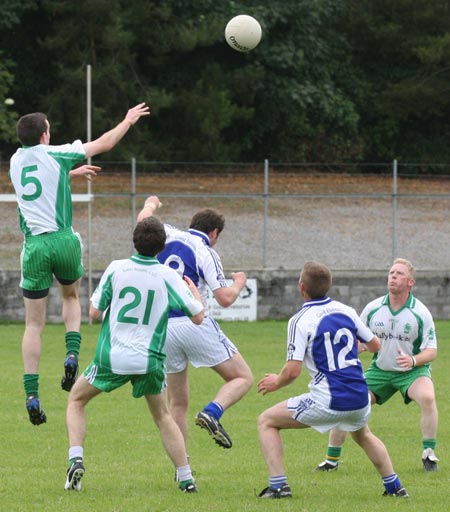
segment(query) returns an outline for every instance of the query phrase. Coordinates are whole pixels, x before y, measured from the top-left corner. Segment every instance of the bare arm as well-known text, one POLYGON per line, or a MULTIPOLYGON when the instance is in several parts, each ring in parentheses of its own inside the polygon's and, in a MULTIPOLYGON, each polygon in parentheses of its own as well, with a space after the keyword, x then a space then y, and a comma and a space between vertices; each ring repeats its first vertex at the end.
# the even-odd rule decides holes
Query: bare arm
POLYGON ((99 310, 96 308, 91 304, 89 314, 90 312, 90 318, 94 321, 100 320, 102 317, 103 311, 99 310))
POLYGON ((228 307, 234 303, 238 297, 241 291, 244 287, 246 283, 247 278, 244 272, 236 272, 231 274, 233 282, 232 286, 216 289, 213 293, 215 298, 219 304, 223 307, 228 307))
MULTIPOLYGON (((186 283, 189 289, 197 300, 199 302, 203 305, 202 300, 199 292, 196 286, 192 280, 187 276, 184 276, 184 280, 186 283)), ((196 315, 190 317, 190 319, 194 324, 199 325, 201 324, 204 318, 205 311, 204 306, 202 311, 196 315)))
POLYGON ((136 106, 128 110, 128 111, 125 117, 116 127, 105 133, 95 140, 93 141, 84 143, 83 145, 87 158, 109 151, 122 139, 132 125, 133 125, 142 117, 150 114, 149 108, 145 103, 141 103, 136 106))
POLYGON ((69 174, 70 177, 82 176, 86 176, 88 178, 86 179, 91 179, 92 176, 96 176, 98 172, 102 171, 101 170, 101 167, 86 164, 75 168, 70 171, 69 174))
POLYGON ((279 374, 267 374, 258 382, 257 389, 258 393, 266 394, 277 390, 290 384, 300 375, 302 368, 302 361, 295 360, 291 360, 286 362, 279 374))
POLYGON ((358 341, 358 347, 363 346, 361 347, 365 347, 359 351, 368 351, 372 353, 377 352, 381 347, 381 343, 378 337, 374 336, 368 343, 362 343, 358 341))
POLYGON ((400 351, 399 352, 399 356, 397 357, 397 361, 401 368, 406 371, 416 366, 421 366, 426 364, 432 361, 436 358, 437 354, 437 349, 433 348, 426 348, 421 352, 415 356, 411 356, 400 351))
POLYGON ((137 219, 137 223, 147 218, 152 216, 156 210, 162 206, 162 204, 157 196, 149 196, 145 201, 144 206, 139 213, 137 219))

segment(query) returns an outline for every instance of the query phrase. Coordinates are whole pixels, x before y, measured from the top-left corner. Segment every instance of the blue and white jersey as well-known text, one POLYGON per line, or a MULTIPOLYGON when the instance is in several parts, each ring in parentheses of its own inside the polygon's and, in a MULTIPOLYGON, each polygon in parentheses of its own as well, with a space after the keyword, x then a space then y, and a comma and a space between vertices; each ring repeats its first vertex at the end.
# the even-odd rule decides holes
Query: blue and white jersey
POLYGON ((321 299, 307 301, 299 311, 288 321, 287 360, 295 360, 302 361, 312 379, 309 385, 311 396, 316 402, 336 411, 356 410, 365 407, 369 402, 367 385, 363 373, 362 365, 358 357, 357 340, 367 343, 374 337, 373 333, 361 320, 354 309, 343 304, 326 297, 321 299))
MULTIPOLYGON (((165 229, 167 238, 165 248, 157 257, 159 261, 177 271, 181 277, 186 275, 194 282, 197 287, 202 298, 202 301, 206 311, 207 286, 213 291, 219 288, 227 287, 228 285, 224 275, 223 268, 220 258, 216 251, 210 247, 210 242, 208 236, 203 232, 192 229, 185 231, 180 230, 171 225, 165 224, 165 229)), ((185 316, 182 311, 169 313, 171 317, 178 316, 185 316)))

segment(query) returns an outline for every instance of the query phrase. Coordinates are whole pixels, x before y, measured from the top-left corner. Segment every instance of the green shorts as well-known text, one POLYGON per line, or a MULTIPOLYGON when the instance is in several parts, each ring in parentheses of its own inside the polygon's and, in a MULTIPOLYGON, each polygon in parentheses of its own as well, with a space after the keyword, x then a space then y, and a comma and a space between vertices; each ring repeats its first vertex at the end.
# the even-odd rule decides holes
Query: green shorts
POLYGON ((75 282, 83 275, 84 271, 82 260, 82 253, 83 249, 80 237, 71 227, 61 231, 26 237, 22 247, 21 258, 21 276, 20 287, 25 290, 34 291, 44 290, 50 288, 54 276, 59 280, 70 282, 75 282))
POLYGON ((121 375, 112 373, 112 372, 99 366, 93 360, 84 372, 84 375, 90 384, 103 392, 110 392, 126 384, 127 382, 131 382, 133 389, 132 394, 134 398, 139 398, 146 395, 157 395, 162 393, 166 386, 165 375, 162 362, 160 368, 145 374, 121 375))
POLYGON ((364 373, 369 390, 377 397, 377 404, 381 405, 391 398, 398 390, 402 393, 405 405, 412 401, 408 396, 407 392, 412 383, 419 377, 423 376, 431 378, 431 370, 428 365, 415 367, 409 371, 403 372, 399 372, 385 371, 378 368, 374 361, 364 373))

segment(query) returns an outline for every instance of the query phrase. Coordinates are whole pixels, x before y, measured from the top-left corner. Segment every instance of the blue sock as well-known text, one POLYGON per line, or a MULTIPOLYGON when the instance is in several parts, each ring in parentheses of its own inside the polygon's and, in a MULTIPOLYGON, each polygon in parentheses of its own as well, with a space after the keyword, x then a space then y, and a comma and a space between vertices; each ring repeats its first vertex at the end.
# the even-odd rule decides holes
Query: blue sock
POLYGON ((393 494, 402 487, 400 480, 397 474, 395 473, 391 475, 386 477, 382 478, 383 483, 386 490, 389 494, 393 494))
POLYGON ((287 484, 287 480, 286 475, 281 475, 277 476, 271 477, 269 479, 269 484, 270 488, 276 490, 276 489, 280 489, 285 485, 287 484))
POLYGON ((211 402, 206 406, 205 406, 203 410, 218 421, 220 419, 224 412, 222 406, 216 402, 211 402))

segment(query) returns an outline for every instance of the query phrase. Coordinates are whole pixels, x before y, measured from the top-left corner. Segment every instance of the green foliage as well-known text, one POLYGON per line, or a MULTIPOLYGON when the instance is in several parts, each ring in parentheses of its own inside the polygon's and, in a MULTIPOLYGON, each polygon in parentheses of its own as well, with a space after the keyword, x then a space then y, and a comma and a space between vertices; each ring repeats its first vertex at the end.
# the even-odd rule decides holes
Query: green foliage
MULTIPOLYGON (((10 97, 10 92, 13 82, 13 74, 8 70, 8 66, 10 63, 4 61, 0 63, 0 140, 4 140, 12 143, 16 139, 15 128, 15 124, 18 117, 13 105, 7 105, 4 100, 10 97)), ((0 60, 2 55, 0 51, 0 60)))
POLYGON ((153 114, 103 159, 116 159, 209 161, 246 160, 298 161, 389 160, 444 161, 450 157, 448 117, 450 113, 448 86, 450 70, 450 4, 441 0, 360 0, 270 0, 258 1, 170 0, 160 1, 138 0, 19 1, 7 0, 3 6, 0 36, 0 94, 9 93, 17 101, 13 109, 0 107, 0 151, 12 153, 13 125, 18 114, 39 110, 51 116, 53 143, 87 137, 86 66, 92 65, 92 135, 93 139, 118 122, 129 107, 146 100, 153 114), (233 51, 224 41, 224 26, 233 15, 248 13, 259 19, 264 33, 259 47, 246 54, 233 51))
MULTIPOLYGON (((266 408, 287 397, 307 391, 307 372, 288 388, 262 397, 256 393, 256 382, 267 372, 277 372, 284 363, 286 351, 286 321, 261 321, 256 323, 232 322, 223 324, 223 329, 238 346, 255 374, 255 385, 248 395, 226 412, 222 421, 235 445, 229 450, 220 449, 205 432, 192 424, 195 413, 209 401, 222 381, 212 370, 190 368, 191 405, 189 413, 190 441, 189 452, 199 488, 198 495, 186 495, 178 491, 173 478, 173 468, 162 447, 158 432, 142 399, 132 399, 130 387, 97 397, 87 407, 88 430, 85 446, 86 472, 81 493, 63 491, 67 461, 67 439, 65 425, 67 394, 60 389, 64 351, 64 326, 48 325, 44 331, 40 381, 42 402, 49 422, 38 427, 30 425, 25 409, 22 382, 21 342, 23 324, 1 324, 2 340, 2 371, 0 375, 0 457, 0 498, 2 510, 10 512, 99 511, 122 512, 134 510, 204 512, 224 512, 274 510, 313 512, 336 511, 363 510, 367 512, 380 512, 387 509, 406 509, 410 512, 446 512, 448 508, 448 482, 450 475, 445 443, 450 434, 450 409, 447 396, 447 375, 450 362, 450 322, 437 322, 436 326, 440 347, 438 357, 432 366, 440 417, 437 453, 441 459, 438 473, 424 474, 421 464, 420 413, 415 403, 405 406, 398 395, 382 406, 374 408, 370 422, 371 429, 383 440, 389 450, 396 470, 412 497, 406 502, 382 497, 383 487, 379 476, 358 446, 349 439, 344 446, 342 462, 338 472, 325 474, 312 471, 326 454, 327 438, 311 429, 283 432, 286 471, 295 497, 279 503, 262 503, 255 496, 267 483, 268 475, 260 451, 257 433, 257 417, 266 408)), ((81 366, 86 367, 92 357, 99 326, 82 325, 81 366)), ((364 366, 368 364, 371 354, 362 354, 364 366)))
POLYGON ((448 93, 448 85, 450 78, 450 3, 439 0, 403 0, 393 3, 387 0, 376 2, 367 1, 354 2, 349 14, 350 23, 347 28, 350 41, 354 49, 355 63, 359 68, 366 92, 359 103, 358 109, 361 113, 361 131, 364 135, 366 150, 366 158, 398 158, 410 161, 441 161, 450 157, 450 152, 445 140, 448 136, 448 119, 450 112, 450 101, 448 93))

